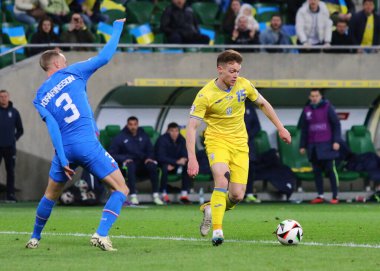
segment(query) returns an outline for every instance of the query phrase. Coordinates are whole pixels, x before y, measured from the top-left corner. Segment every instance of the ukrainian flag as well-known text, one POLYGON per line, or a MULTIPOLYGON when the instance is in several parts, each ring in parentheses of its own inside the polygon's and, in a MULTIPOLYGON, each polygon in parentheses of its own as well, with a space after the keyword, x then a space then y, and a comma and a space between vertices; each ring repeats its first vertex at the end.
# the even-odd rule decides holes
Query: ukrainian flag
POLYGON ((139 26, 138 26, 130 30, 130 34, 134 36, 135 37, 138 44, 149 44, 153 42, 154 40, 154 35, 151 29, 149 24, 144 24, 139 26))
POLYGON ((210 41, 209 40, 209 45, 214 45, 215 39, 215 31, 209 29, 201 28, 200 29, 200 33, 209 37, 210 41))
POLYGON ((125 12, 126 9, 125 8, 123 5, 110 0, 104 0, 101 5, 100 8, 101 12, 104 12, 108 10, 119 10, 125 12))
POLYGON ((112 26, 102 22, 99 22, 97 30, 97 33, 103 35, 103 36, 105 39, 107 43, 111 37, 113 29, 113 27, 112 26))
POLYGON ((329 10, 330 14, 337 12, 345 14, 349 13, 348 12, 348 10, 347 5, 345 0, 324 0, 329 10))
POLYGON ((25 31, 23 27, 24 26, 15 26, 3 25, 2 28, 2 32, 8 36, 12 45, 22 45, 27 44, 26 36, 25 35, 25 31))

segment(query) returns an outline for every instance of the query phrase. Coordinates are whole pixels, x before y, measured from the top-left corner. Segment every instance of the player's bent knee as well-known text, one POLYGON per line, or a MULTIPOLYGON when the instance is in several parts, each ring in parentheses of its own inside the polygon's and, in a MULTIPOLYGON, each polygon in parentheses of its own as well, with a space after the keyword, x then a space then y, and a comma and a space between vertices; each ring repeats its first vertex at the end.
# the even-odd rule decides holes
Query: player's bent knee
POLYGON ((240 193, 229 193, 229 196, 230 200, 237 203, 243 200, 244 198, 244 194, 240 193))

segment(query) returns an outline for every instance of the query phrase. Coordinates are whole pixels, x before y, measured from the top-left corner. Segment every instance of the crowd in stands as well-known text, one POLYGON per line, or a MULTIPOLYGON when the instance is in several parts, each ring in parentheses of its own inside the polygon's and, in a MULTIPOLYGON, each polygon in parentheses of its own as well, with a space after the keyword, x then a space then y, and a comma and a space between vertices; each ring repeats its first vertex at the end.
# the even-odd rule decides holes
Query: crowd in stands
MULTIPOLYGON (((111 25, 114 20, 120 17, 127 17, 126 32, 121 42, 145 44, 151 43, 194 44, 228 44, 232 47, 236 45, 301 45, 305 48, 298 51, 286 49, 260 49, 267 52, 317 52, 312 46, 319 45, 326 47, 325 51, 333 53, 351 53, 355 51, 344 49, 330 49, 331 46, 339 45, 343 46, 354 45, 370 46, 379 44, 380 18, 376 12, 374 0, 362 0, 362 10, 357 11, 352 0, 289 0, 249 1, 245 3, 239 0, 199 2, 187 0, 145 1, 136 2, 125 0, 13 0, 2 1, 1 11, 2 33, 1 38, 3 44, 20 45, 14 44, 5 37, 8 33, 4 26, 21 24, 24 28, 26 39, 22 43, 81 43, 105 42, 109 36, 106 25, 111 25)), ((30 49, 29 54, 35 54, 47 48, 30 49)), ((259 49, 246 48, 239 51, 255 52, 259 49)), ((359 49, 359 53, 376 51, 359 49)))

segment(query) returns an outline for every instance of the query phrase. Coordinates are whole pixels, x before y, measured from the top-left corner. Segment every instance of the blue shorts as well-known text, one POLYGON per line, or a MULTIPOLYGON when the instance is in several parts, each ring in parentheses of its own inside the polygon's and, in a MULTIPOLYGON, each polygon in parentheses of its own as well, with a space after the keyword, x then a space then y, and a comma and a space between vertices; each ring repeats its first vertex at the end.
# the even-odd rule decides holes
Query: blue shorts
MULTIPOLYGON (((117 163, 112 157, 101 145, 98 141, 97 141, 68 145, 64 146, 64 151, 67 158, 70 164, 70 168, 75 170, 77 166, 81 166, 95 176, 100 180, 104 179, 107 176, 113 172, 118 169, 117 163)), ((49 175, 55 182, 66 182, 68 179, 62 167, 59 162, 59 159, 57 155, 55 155, 52 162, 50 170, 49 175)))

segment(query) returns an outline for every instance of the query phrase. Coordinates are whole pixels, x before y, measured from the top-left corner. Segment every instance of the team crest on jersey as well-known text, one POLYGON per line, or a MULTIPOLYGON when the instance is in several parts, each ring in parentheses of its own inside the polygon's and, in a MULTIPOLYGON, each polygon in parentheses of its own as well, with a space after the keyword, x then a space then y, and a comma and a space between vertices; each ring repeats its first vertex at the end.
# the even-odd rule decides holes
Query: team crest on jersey
POLYGON ((227 115, 231 115, 232 113, 232 107, 228 107, 226 111, 226 113, 227 115))
POLYGON ((209 156, 211 161, 213 161, 215 158, 215 154, 214 153, 210 153, 210 155, 209 156))
POLYGON ((309 112, 306 112, 306 117, 309 121, 310 120, 312 116, 312 112, 311 111, 307 111, 309 112))
POLYGON ((199 98, 203 97, 204 95, 203 94, 199 94, 198 97, 199 98))
POLYGON ((11 118, 12 118, 12 111, 8 111, 8 117, 11 118))
POLYGON ((190 114, 194 113, 194 112, 196 108, 195 104, 194 106, 193 104, 190 109, 190 114))

